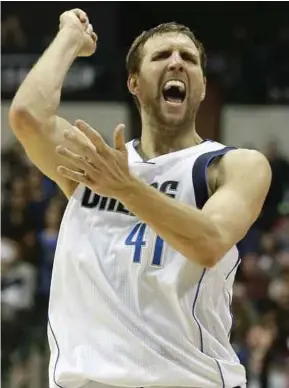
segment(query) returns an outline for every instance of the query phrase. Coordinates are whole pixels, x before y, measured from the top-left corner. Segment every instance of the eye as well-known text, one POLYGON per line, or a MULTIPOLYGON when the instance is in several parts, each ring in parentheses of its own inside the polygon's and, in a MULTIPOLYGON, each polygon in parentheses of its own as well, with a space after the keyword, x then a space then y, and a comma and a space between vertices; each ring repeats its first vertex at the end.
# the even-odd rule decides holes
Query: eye
POLYGON ((162 51, 155 54, 152 59, 154 61, 163 60, 169 58, 171 56, 171 52, 168 50, 164 50, 166 51, 162 51))
POLYGON ((181 56, 184 61, 188 61, 194 63, 194 64, 198 64, 198 60, 197 57, 187 52, 183 52, 182 51, 181 56))

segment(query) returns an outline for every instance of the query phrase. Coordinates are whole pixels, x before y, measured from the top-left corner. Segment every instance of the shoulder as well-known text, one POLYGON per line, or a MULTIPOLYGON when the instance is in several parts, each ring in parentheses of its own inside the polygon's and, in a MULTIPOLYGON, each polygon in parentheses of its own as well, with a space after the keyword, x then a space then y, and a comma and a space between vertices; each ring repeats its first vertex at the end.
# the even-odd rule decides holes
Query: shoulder
POLYGON ((270 186, 272 173, 270 165, 266 157, 260 152, 256 150, 242 149, 232 149, 221 157, 216 159, 208 171, 208 181, 210 188, 210 193, 211 195, 220 187, 226 183, 236 181, 242 181, 246 180, 250 181, 253 185, 257 185, 261 183, 265 190, 270 186))
POLYGON ((223 171, 226 176, 233 176, 241 174, 244 175, 248 175, 256 177, 260 176, 264 178, 266 177, 271 179, 271 168, 269 163, 266 157, 260 152, 256 150, 242 149, 236 149, 229 152, 220 160, 219 165, 219 169, 223 171))
POLYGON ((236 149, 226 154, 219 164, 218 169, 218 187, 220 188, 224 186, 240 192, 244 192, 247 195, 258 200, 263 200, 266 196, 270 187, 272 176, 270 164, 265 156, 260 152, 255 150, 241 149, 236 149))

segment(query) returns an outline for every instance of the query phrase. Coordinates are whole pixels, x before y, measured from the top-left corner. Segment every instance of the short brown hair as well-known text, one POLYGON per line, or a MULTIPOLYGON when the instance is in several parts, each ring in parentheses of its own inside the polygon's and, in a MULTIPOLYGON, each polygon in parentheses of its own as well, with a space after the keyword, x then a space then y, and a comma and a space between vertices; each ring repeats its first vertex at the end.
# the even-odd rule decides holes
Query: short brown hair
POLYGON ((203 45, 196 37, 192 31, 187 27, 183 25, 179 24, 175 22, 161 24, 147 31, 143 31, 142 34, 137 37, 132 44, 128 52, 126 59, 126 66, 128 74, 139 73, 142 57, 142 49, 145 43, 152 37, 156 35, 161 35, 167 33, 178 33, 186 35, 193 41, 197 48, 199 52, 201 65, 204 75, 205 73, 207 60, 205 51, 203 45))

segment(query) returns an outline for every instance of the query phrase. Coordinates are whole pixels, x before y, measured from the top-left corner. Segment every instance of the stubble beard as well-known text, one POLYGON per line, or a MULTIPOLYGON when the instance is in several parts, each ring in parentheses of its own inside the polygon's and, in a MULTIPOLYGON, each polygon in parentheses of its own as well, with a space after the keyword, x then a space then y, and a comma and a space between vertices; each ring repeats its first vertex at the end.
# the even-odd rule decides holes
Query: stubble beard
POLYGON ((184 133, 190 130, 194 126, 195 116, 195 108, 190 109, 190 106, 194 105, 188 101, 186 102, 187 104, 186 110, 181 118, 176 117, 175 119, 170 117, 166 117, 163 113, 160 104, 160 98, 153 100, 149 101, 144 107, 148 121, 151 127, 157 131, 160 131, 168 136, 174 136, 178 134, 184 133))

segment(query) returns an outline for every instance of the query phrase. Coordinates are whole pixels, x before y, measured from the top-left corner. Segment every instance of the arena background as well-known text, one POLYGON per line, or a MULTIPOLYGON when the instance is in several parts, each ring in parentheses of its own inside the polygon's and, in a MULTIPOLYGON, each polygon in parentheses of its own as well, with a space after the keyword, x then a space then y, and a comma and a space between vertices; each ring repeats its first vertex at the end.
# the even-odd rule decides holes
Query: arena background
POLYGON ((71 121, 82 117, 102 133, 109 143, 116 123, 123 122, 127 125, 127 140, 139 135, 140 125, 137 112, 126 89, 125 55, 133 39, 142 31, 162 22, 173 20, 190 26, 203 42, 208 54, 208 90, 206 99, 198 115, 198 131, 202 137, 216 139, 228 145, 258 149, 266 154, 272 166, 273 176, 271 188, 261 214, 242 243, 242 263, 236 277, 232 307, 234 318, 231 338, 234 347, 241 361, 247 368, 250 388, 289 388, 289 138, 289 7, 287 2, 80 2, 3 2, 2 6, 1 25, 1 101, 2 220, 1 245, 2 375, 2 388, 47 388, 47 370, 48 354, 46 332, 46 316, 51 272, 59 225, 66 201, 53 182, 41 175, 29 162, 9 129, 7 116, 10 103, 18 86, 57 31, 59 14, 67 9, 80 7, 86 11, 99 37, 99 47, 94 57, 78 59, 73 66, 65 82, 60 113, 71 121))

